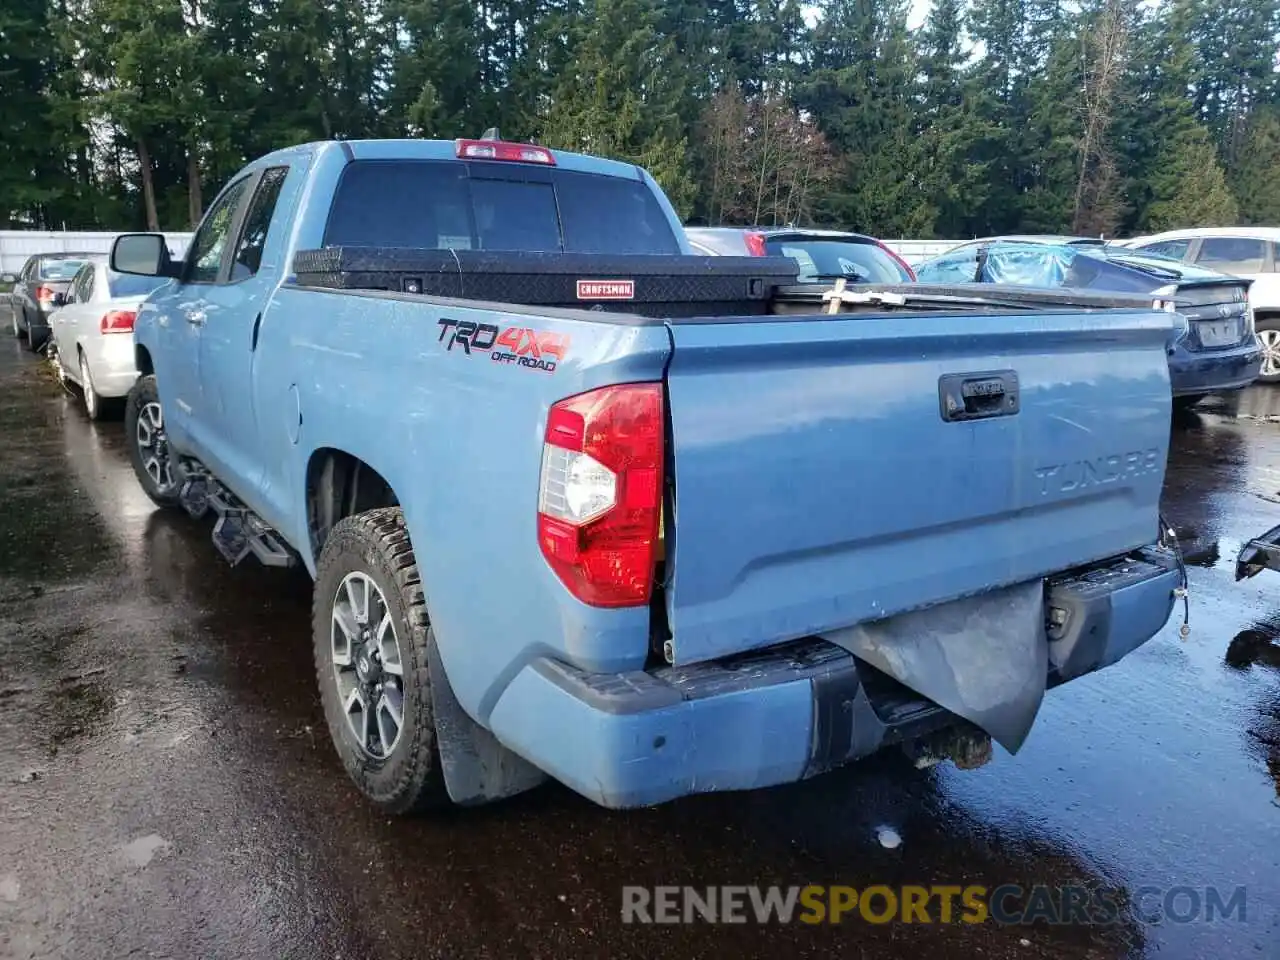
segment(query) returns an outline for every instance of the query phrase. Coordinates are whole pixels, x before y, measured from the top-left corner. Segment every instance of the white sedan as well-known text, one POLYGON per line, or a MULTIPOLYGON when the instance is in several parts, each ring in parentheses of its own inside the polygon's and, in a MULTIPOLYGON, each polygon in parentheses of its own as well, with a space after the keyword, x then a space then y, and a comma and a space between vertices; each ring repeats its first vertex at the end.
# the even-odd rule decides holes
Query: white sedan
POLYGON ((152 290, 164 283, 166 279, 120 274, 110 271, 104 257, 86 263, 76 274, 64 298, 55 301, 56 310, 51 315, 52 338, 56 348, 55 358, 60 378, 80 385, 88 417, 96 421, 104 416, 105 401, 126 397, 137 376, 132 333, 138 307, 152 290))

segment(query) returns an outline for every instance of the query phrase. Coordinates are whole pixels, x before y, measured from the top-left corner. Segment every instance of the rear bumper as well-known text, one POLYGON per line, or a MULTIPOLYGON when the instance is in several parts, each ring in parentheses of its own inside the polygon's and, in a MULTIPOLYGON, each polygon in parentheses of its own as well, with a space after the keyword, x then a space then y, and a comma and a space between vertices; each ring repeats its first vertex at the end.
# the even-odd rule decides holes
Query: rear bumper
MULTIPOLYGON (((955 723, 959 719, 824 640, 812 638, 720 661, 616 674, 588 674, 544 657, 529 663, 516 675, 489 716, 489 726, 500 741, 561 782, 605 807, 622 808, 650 805, 696 793, 757 788, 800 780, 869 754, 888 744, 910 740, 955 723)), ((1049 687, 1118 661, 1156 633, 1168 619, 1179 577, 1172 555, 1151 549, 1048 581, 1048 606, 1070 607, 1069 625, 1050 640, 1050 666, 1049 687)))
POLYGON ((1262 354, 1255 339, 1237 348, 1207 352, 1192 352, 1179 343, 1169 358, 1171 388, 1174 397, 1202 395, 1243 389, 1255 380, 1260 370, 1262 354))
POLYGON ((85 343, 86 353, 95 387, 100 396, 108 398, 126 397, 137 378, 137 373, 133 340, 132 336, 127 334, 105 334, 90 338, 85 343))

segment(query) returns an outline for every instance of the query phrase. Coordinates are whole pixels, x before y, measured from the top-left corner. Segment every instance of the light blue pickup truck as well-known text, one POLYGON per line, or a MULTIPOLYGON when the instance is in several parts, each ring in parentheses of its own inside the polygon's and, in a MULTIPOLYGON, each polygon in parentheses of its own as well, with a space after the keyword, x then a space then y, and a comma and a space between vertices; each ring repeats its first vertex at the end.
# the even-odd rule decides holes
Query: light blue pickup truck
POLYGON ((139 378, 129 398, 125 424, 139 481, 157 504, 215 516, 214 544, 230 560, 303 565, 314 579, 313 645, 321 699, 337 751, 360 791, 389 813, 510 796, 551 776, 606 807, 648 805, 691 794, 797 781, 896 743, 923 761, 982 762, 994 741, 1017 751, 1048 688, 1119 660, 1163 627, 1183 578, 1177 555, 1156 543, 1171 407, 1166 347, 1175 333, 1170 315, 1135 302, 1057 303, 1050 291, 796 283, 792 260, 693 256, 668 201, 646 172, 632 165, 485 138, 481 140, 326 142, 279 151, 252 163, 218 194, 180 264, 155 234, 123 235, 111 254, 115 271, 171 277, 140 307, 134 331, 139 378))

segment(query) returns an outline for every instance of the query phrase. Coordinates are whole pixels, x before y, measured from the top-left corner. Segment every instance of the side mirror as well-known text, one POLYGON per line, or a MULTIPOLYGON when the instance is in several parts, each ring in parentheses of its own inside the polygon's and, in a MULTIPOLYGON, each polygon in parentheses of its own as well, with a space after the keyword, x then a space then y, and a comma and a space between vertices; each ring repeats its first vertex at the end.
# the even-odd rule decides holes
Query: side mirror
POLYGON ((19 281, 15 274, 6 272, 7 273, 0 274, 0 283, 11 285, 15 284, 19 281))
POLYGON ((110 270, 118 273, 157 277, 176 276, 177 272, 169 255, 164 236, 160 234, 138 233, 120 235, 113 243, 109 261, 110 270))

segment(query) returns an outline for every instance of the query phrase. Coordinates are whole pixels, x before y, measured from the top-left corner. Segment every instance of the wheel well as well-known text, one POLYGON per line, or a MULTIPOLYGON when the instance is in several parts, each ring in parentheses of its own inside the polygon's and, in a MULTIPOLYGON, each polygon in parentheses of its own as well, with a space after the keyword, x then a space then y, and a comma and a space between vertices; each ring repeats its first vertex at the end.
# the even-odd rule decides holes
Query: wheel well
POLYGON ((312 454, 306 472, 306 495, 308 522, 313 554, 317 557, 331 529, 342 519, 371 509, 400 505, 390 485, 377 471, 361 460, 343 451, 331 448, 322 448, 312 454))
POLYGON ((151 356, 146 347, 140 346, 135 346, 135 363, 140 376, 147 376, 155 374, 151 356))

